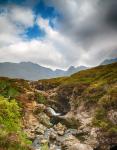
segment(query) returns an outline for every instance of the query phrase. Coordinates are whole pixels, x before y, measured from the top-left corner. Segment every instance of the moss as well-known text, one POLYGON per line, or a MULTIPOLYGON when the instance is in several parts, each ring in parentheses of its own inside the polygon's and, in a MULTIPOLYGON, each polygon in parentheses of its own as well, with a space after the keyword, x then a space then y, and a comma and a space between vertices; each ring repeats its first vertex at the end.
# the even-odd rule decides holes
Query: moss
POLYGON ((117 92, 117 87, 114 85, 110 86, 107 90, 107 93, 102 97, 100 99, 98 103, 98 104, 102 106, 108 110, 111 108, 116 109, 117 107, 117 94, 116 90, 117 92))
POLYGON ((81 133, 80 133, 76 135, 77 139, 83 142, 85 141, 86 137, 87 135, 88 137, 88 133, 84 132, 83 132, 81 133))
POLYGON ((117 126, 110 121, 107 116, 108 111, 104 108, 100 108, 99 110, 99 107, 97 111, 96 109, 95 115, 92 121, 93 126, 99 127, 101 130, 102 128, 102 130, 105 134, 105 135, 109 137, 109 138, 117 136, 117 126))
POLYGON ((43 104, 47 104, 47 100, 43 95, 43 94, 35 92, 35 99, 38 103, 43 104))
POLYGON ((18 96, 19 93, 17 89, 11 87, 11 88, 8 89, 8 95, 10 98, 14 98, 14 97, 18 96))
POLYGON ((26 88, 28 91, 30 89, 31 90, 29 87, 29 85, 27 81, 19 79, 14 79, 4 78, 0 78, 0 94, 7 98, 12 98, 10 99, 15 98, 18 96, 19 96, 20 93, 24 93, 26 88))
POLYGON ((116 136, 117 136, 117 125, 113 125, 109 130, 108 129, 109 135, 116 136))
POLYGON ((108 125, 107 121, 108 123, 107 116, 107 111, 103 108, 99 109, 97 109, 95 113, 95 115, 93 119, 93 125, 100 127, 104 129, 108 126, 108 125))
POLYGON ((49 148, 48 143, 46 143, 41 146, 41 150, 49 150, 49 148))

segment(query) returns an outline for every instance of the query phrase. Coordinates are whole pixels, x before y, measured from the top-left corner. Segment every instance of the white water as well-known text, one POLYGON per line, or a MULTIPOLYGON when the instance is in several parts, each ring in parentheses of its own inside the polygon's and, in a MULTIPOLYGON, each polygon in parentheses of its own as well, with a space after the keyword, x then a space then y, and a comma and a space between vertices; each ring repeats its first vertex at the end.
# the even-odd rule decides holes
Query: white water
POLYGON ((56 113, 55 110, 50 107, 48 107, 47 110, 52 116, 60 116, 61 114, 60 113, 56 113))

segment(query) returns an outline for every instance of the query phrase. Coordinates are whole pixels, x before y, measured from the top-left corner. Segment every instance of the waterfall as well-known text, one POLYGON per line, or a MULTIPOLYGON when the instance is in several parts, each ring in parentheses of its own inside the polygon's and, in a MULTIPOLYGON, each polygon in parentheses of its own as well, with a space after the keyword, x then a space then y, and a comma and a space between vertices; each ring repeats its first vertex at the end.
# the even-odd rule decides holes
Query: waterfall
POLYGON ((56 113, 54 109, 50 107, 48 107, 47 110, 52 116, 60 116, 61 114, 60 113, 56 113))

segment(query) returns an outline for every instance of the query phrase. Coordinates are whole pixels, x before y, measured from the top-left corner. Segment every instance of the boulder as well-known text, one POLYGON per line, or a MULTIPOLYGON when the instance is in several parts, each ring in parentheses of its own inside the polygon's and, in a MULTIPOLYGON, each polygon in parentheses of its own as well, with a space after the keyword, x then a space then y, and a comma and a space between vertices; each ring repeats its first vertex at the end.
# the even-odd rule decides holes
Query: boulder
POLYGON ((40 123, 47 127, 49 127, 53 124, 50 123, 50 117, 47 116, 46 113, 42 112, 43 113, 39 113, 37 117, 40 123))
POLYGON ((63 141, 62 146, 63 150, 92 150, 94 149, 90 146, 86 144, 82 143, 80 143, 80 142, 75 136, 71 135, 70 135, 63 141))
POLYGON ((60 124, 62 123, 58 123, 58 124, 54 126, 55 131, 57 131, 58 135, 63 135, 65 133, 66 127, 67 126, 60 124))
POLYGON ((44 134, 45 130, 47 129, 44 125, 40 124, 39 124, 37 128, 35 129, 35 133, 38 134, 44 134))
POLYGON ((89 146, 89 145, 78 143, 74 144, 73 144, 69 150, 92 150, 94 149, 89 146))

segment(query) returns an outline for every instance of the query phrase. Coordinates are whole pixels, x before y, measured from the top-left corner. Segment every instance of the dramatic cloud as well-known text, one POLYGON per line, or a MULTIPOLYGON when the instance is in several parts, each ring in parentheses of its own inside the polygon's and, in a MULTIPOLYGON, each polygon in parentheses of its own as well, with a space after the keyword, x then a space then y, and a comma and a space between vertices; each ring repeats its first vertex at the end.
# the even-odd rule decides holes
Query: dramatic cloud
POLYGON ((93 66, 97 65, 106 58, 117 57, 117 0, 57 0, 59 1, 51 0, 43 0, 45 1, 38 0, 35 2, 31 0, 27 0, 23 1, 23 5, 17 3, 17 4, 12 3, 11 5, 8 3, 0 6, 0 61, 11 61, 15 62, 26 61, 31 61, 54 69, 56 68, 60 68, 64 69, 72 65, 76 66, 80 65, 93 66), (32 38, 31 34, 35 32, 37 36, 32 38), (41 32, 44 32, 43 36, 42 36, 41 32), (26 34, 31 31, 29 35, 26 34), (54 12, 54 15, 51 13, 54 12))
POLYGON ((69 1, 65 0, 53 1, 55 0, 49 0, 51 1, 47 1, 47 3, 54 5, 57 10, 62 14, 62 19, 60 19, 58 20, 59 26, 63 32, 69 35, 72 35, 72 37, 79 41, 79 40, 82 42, 87 42, 84 40, 92 41, 92 39, 98 35, 105 33, 105 31, 115 30, 116 29, 112 27, 117 25, 117 1, 115 0, 73 0, 69 1))
MULTIPOLYGON (((8 14, 6 11, 2 13, 2 14, 0 17, 0 22, 1 26, 0 31, 0 61, 12 61, 16 62, 23 61, 30 61, 38 63, 45 66, 49 66, 53 68, 57 66, 60 66, 62 56, 58 53, 50 40, 46 38, 42 40, 39 40, 35 39, 30 41, 24 40, 20 34, 22 34, 24 31, 26 27, 32 26, 34 22, 33 23, 34 17, 32 12, 31 14, 31 10, 27 9, 25 10, 27 10, 26 14, 24 8, 14 7, 8 14), (55 61, 58 60, 58 62, 55 61), (28 18, 27 16, 28 14, 28 18)), ((43 20, 41 17, 40 20, 44 22, 48 22, 47 20, 43 20)), ((43 23, 42 25, 43 27, 46 32, 46 28, 43 23)), ((47 23, 47 28, 50 28, 50 30, 52 30, 48 25, 47 23)))
MULTIPOLYGON (((117 51, 116 53, 117 47, 117 43, 116 45, 117 37, 117 1, 115 0, 70 0, 72 1, 64 0, 55 1, 53 0, 48 1, 50 2, 46 1, 47 6, 48 5, 53 6, 61 13, 62 17, 63 18, 58 19, 59 29, 61 33, 68 36, 80 46, 83 47, 84 50, 89 53, 89 59, 91 60, 92 58, 90 57, 92 53, 100 54, 101 59, 102 57, 102 53, 104 53, 100 51, 106 51, 107 54, 108 52, 108 57, 110 56, 111 58, 111 54, 109 51, 116 54, 117 57, 117 51)), ((103 60, 105 56, 103 54, 103 60)), ((94 58, 95 61, 97 59, 95 58, 94 58)))

